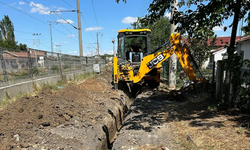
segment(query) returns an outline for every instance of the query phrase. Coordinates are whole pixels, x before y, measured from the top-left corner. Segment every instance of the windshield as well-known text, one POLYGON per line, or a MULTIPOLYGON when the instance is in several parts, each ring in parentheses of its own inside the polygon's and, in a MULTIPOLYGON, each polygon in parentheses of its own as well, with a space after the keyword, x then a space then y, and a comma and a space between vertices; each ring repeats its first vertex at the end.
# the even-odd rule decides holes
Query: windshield
POLYGON ((140 36, 132 36, 130 37, 126 37, 125 40, 125 50, 128 51, 130 50, 130 47, 132 47, 136 45, 139 45, 142 49, 141 48, 142 52, 142 53, 146 53, 147 51, 147 47, 146 42, 147 44, 146 37, 140 36))

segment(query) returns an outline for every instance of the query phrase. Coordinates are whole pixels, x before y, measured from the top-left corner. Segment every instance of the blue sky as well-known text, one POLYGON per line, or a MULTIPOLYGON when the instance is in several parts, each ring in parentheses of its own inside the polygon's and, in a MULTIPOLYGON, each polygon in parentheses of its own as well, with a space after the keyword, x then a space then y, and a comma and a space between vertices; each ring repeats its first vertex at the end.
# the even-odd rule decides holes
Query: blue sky
MULTIPOLYGON (((58 16, 54 13, 49 13, 49 11, 55 11, 59 10, 63 11, 68 10, 76 10, 76 0, 34 0, 0 0, 0 20, 6 15, 9 16, 14 25, 16 41, 19 43, 27 44, 28 47, 39 49, 49 51, 51 51, 50 28, 48 21, 52 21, 52 32, 53 48, 54 52, 59 51, 66 54, 79 55, 78 32, 73 26, 78 27, 77 20, 77 12, 57 12, 58 16), (62 18, 68 21, 71 25, 66 23, 62 18)), ((99 38, 100 54, 112 54, 113 45, 111 41, 115 38, 117 44, 117 34, 118 30, 131 27, 131 23, 135 22, 137 17, 142 17, 147 14, 147 9, 152 0, 127 0, 126 4, 122 2, 118 4, 113 0, 86 0, 82 1, 80 0, 81 21, 83 46, 83 54, 88 56, 96 54, 97 32, 99 33, 99 38)), ((222 27, 216 27, 214 30, 218 36, 230 36, 232 30, 228 29, 226 32, 222 31, 222 27)), ((230 17, 229 20, 225 21, 225 25, 232 21, 230 17)), ((182 7, 181 10, 186 7, 182 7)))

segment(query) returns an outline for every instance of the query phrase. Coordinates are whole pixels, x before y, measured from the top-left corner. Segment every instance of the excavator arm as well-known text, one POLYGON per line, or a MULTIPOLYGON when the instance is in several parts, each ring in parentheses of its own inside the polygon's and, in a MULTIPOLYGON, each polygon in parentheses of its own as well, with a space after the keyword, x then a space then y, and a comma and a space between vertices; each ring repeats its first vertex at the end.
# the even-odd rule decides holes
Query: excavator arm
POLYGON ((183 44, 181 42, 181 37, 179 33, 178 33, 174 35, 172 34, 170 38, 171 47, 168 49, 161 52, 157 52, 153 54, 147 56, 142 59, 141 63, 140 68, 136 76, 133 77, 133 83, 137 83, 138 82, 149 72, 154 68, 156 67, 160 67, 161 63, 165 61, 168 58, 174 53, 178 56, 177 57, 185 72, 191 81, 195 81, 196 79, 196 77, 193 69, 191 65, 190 56, 191 55, 187 45, 185 43, 184 47, 183 44))
MULTIPOLYGON (((133 69, 133 65, 129 63, 126 63, 118 65, 118 61, 116 56, 113 59, 113 67, 113 71, 114 77, 113 75, 115 85, 117 85, 119 80, 120 81, 130 81, 133 83, 137 83, 143 79, 149 72, 155 68, 159 68, 161 67, 161 63, 165 61, 168 58, 175 53, 177 57, 185 72, 191 81, 197 81, 194 71, 191 65, 191 60, 192 60, 196 68, 198 69, 196 64, 189 50, 187 45, 181 43, 181 37, 179 33, 175 34, 172 34, 170 38, 169 42, 164 43, 163 45, 155 49, 151 54, 144 57, 142 59, 140 63, 140 67, 137 73, 134 73, 133 69), (165 45, 168 49, 160 52, 156 52, 159 50, 163 47, 165 47, 165 45)), ((201 77, 202 75, 200 71, 201 77)))

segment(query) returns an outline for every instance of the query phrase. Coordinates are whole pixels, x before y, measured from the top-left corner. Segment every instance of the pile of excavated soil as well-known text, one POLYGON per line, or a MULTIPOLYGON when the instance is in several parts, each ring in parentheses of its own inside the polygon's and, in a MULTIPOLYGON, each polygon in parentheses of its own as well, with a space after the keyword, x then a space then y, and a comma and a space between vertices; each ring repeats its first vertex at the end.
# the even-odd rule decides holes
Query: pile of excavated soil
POLYGON ((32 149, 90 149, 107 146, 107 143, 102 141, 107 140, 103 127, 104 125, 108 127, 110 126, 110 120, 114 120, 113 119, 109 112, 116 110, 122 111, 124 109, 120 106, 126 104, 127 96, 121 91, 116 92, 112 89, 111 80, 111 69, 108 69, 95 77, 87 79, 86 81, 78 85, 72 84, 68 85, 57 91, 52 91, 48 88, 42 89, 36 96, 23 97, 17 100, 0 111, 0 149, 19 149, 23 148, 32 149))

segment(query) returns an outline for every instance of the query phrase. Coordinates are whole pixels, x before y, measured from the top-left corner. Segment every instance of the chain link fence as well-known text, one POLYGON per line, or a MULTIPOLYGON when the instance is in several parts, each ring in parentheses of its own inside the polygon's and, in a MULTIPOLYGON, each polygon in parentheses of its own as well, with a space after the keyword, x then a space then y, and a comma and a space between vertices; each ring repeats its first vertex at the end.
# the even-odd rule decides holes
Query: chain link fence
POLYGON ((59 53, 55 53, 39 50, 34 49, 30 49, 27 51, 15 50, 3 48, 0 47, 0 87, 27 81, 36 79, 46 77, 57 75, 61 75, 62 76, 68 73, 77 72, 81 71, 82 72, 93 72, 93 64, 99 64, 101 68, 105 66, 105 60, 100 58, 88 57, 83 57, 63 54, 59 53))

